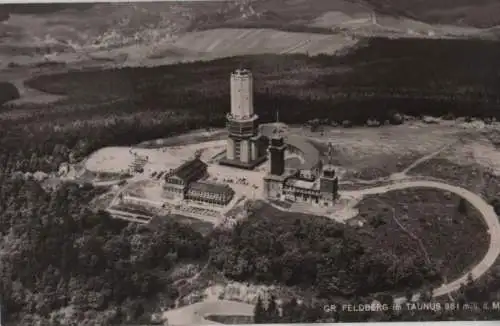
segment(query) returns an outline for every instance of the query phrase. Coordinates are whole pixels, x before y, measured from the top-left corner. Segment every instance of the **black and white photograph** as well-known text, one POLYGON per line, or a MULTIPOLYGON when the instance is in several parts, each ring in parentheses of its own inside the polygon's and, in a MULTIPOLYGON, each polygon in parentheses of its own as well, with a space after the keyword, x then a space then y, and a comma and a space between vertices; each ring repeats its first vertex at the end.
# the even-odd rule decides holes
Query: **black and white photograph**
POLYGON ((0 326, 38 326, 263 324, 440 321, 500 321, 500 0, 230 0, 204 1, 45 3, 0 4, 0 326))

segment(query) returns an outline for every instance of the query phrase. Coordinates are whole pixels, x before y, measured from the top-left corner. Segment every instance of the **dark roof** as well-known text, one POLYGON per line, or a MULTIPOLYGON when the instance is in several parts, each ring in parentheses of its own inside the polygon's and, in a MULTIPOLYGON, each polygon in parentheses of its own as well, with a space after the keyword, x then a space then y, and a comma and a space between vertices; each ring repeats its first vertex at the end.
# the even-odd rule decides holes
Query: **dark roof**
POLYGON ((202 170, 207 168, 207 164, 202 161, 198 158, 196 158, 182 164, 174 170, 173 174, 183 180, 188 181, 189 181, 190 176, 196 171, 202 170))
POLYGON ((189 185, 189 191, 191 190, 204 192, 220 194, 228 194, 234 192, 233 189, 228 186, 229 185, 211 183, 205 182, 194 182, 189 185))
POLYGON ((309 141, 305 138, 301 136, 291 134, 286 137, 285 141, 287 144, 296 148, 301 152, 304 159, 304 161, 300 168, 300 169, 307 170, 311 169, 317 166, 320 161, 320 154, 317 148, 309 141))

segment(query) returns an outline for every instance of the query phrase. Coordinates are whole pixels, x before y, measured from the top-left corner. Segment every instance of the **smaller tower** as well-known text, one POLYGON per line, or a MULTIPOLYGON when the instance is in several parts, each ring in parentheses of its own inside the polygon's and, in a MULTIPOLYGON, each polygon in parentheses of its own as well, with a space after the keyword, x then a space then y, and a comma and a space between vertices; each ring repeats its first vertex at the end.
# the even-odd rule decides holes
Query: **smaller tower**
POLYGON ((335 168, 333 164, 333 147, 331 143, 329 145, 327 162, 323 165, 320 180, 320 188, 322 203, 326 206, 332 205, 338 194, 338 178, 335 172, 335 168))
POLYGON ((285 154, 286 146, 284 142, 284 137, 276 127, 269 141, 268 151, 269 169, 267 174, 264 178, 264 197, 278 200, 282 198, 283 189, 283 185, 287 177, 285 173, 285 154))
POLYGON ((272 175, 280 176, 284 174, 285 170, 285 154, 286 146, 284 142, 284 139, 281 133, 278 129, 275 129, 272 136, 270 140, 270 145, 268 149, 269 155, 269 173, 272 175))

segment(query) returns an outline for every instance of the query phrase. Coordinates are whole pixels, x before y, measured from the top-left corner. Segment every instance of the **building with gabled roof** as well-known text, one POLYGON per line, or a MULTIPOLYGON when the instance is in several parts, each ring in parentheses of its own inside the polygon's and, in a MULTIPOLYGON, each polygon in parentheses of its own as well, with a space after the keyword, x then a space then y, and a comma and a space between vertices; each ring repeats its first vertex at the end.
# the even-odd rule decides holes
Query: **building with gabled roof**
POLYGON ((207 172, 207 164, 202 161, 199 157, 195 157, 195 158, 185 162, 181 165, 173 170, 169 172, 165 175, 165 179, 171 179, 171 181, 175 181, 173 183, 187 184, 197 180, 204 176, 207 172))
POLYGON ((218 205, 227 205, 231 201, 235 194, 234 190, 229 186, 225 184, 220 184, 208 182, 194 182, 189 185, 185 197, 185 199, 218 205))
POLYGON ((234 190, 227 185, 212 183, 207 181, 203 181, 207 175, 207 164, 200 159, 198 154, 195 158, 185 162, 165 175, 163 187, 168 197, 175 198, 181 200, 189 200, 217 205, 226 205, 231 201, 234 196, 234 190))

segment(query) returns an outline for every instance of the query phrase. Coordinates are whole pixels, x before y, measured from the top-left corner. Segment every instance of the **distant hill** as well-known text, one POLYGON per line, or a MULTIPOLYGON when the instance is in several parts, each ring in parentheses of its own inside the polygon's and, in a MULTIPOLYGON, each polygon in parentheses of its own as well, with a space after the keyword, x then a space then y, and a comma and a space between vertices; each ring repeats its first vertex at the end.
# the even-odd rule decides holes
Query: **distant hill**
POLYGON ((17 4, 0 4, 0 21, 3 21, 9 18, 10 14, 49 14, 69 9, 76 10, 85 10, 90 8, 95 4, 89 3, 41 3, 37 4, 25 4, 21 5, 17 4))
POLYGON ((321 16, 333 12, 341 13, 350 17, 356 17, 360 15, 374 12, 378 14, 401 18, 407 18, 431 24, 438 24, 455 25, 465 27, 489 28, 500 24, 500 1, 494 0, 364 0, 236 0, 223 4, 218 12, 205 14, 201 13, 193 22, 192 27, 204 29, 229 24, 253 22, 255 25, 272 23, 283 26, 290 25, 309 25, 321 16))
POLYGON ((220 28, 272 28, 287 31, 299 31, 311 33, 330 33, 338 31, 364 36, 410 36, 426 37, 430 35, 434 37, 475 37, 479 35, 486 36, 487 31, 482 29, 500 25, 500 1, 492 0, 459 0, 455 1, 445 0, 287 0, 237 0, 220 4, 220 9, 207 12, 198 12, 191 21, 188 30, 193 31, 220 28))
POLYGON ((93 7, 95 5, 92 3, 32 3, 20 5, 18 4, 0 4, 0 12, 4 13, 27 14, 47 14, 69 9, 76 10, 85 10, 93 7))
MULTIPOLYGON (((471 26, 490 27, 500 23, 500 1, 493 0, 276 0, 236 0, 232 1, 195 1, 71 4, 22 4, 0 5, 0 19, 8 22, 0 25, 0 65, 10 63, 23 67, 35 65, 42 61, 60 61, 65 63, 86 62, 93 64, 97 61, 129 65, 162 64, 185 60, 202 59, 249 53, 321 53, 332 53, 330 44, 318 44, 323 37, 317 34, 336 34, 335 42, 341 46, 364 37, 408 37, 433 38, 478 37, 500 35, 498 28, 493 27, 488 31, 471 26), (273 37, 279 37, 275 45, 272 41, 273 37), (217 31, 224 31, 218 37, 217 31)), ((333 53, 339 49, 336 44, 333 53)))
POLYGON ((249 26, 253 23, 253 27, 269 26, 273 25, 277 28, 285 28, 289 26, 307 26, 314 22, 314 20, 326 13, 332 11, 338 11, 350 16, 362 13, 369 13, 371 10, 367 8, 362 4, 347 0, 236 0, 221 4, 221 8, 217 12, 205 13, 200 13, 192 22, 191 29, 207 29, 215 27, 222 27, 239 23, 249 26))
POLYGON ((380 13, 399 16, 404 16, 432 24, 447 24, 461 26, 469 26, 483 28, 489 28, 500 24, 500 1, 496 0, 353 0, 351 1, 362 2, 372 7, 380 13))

